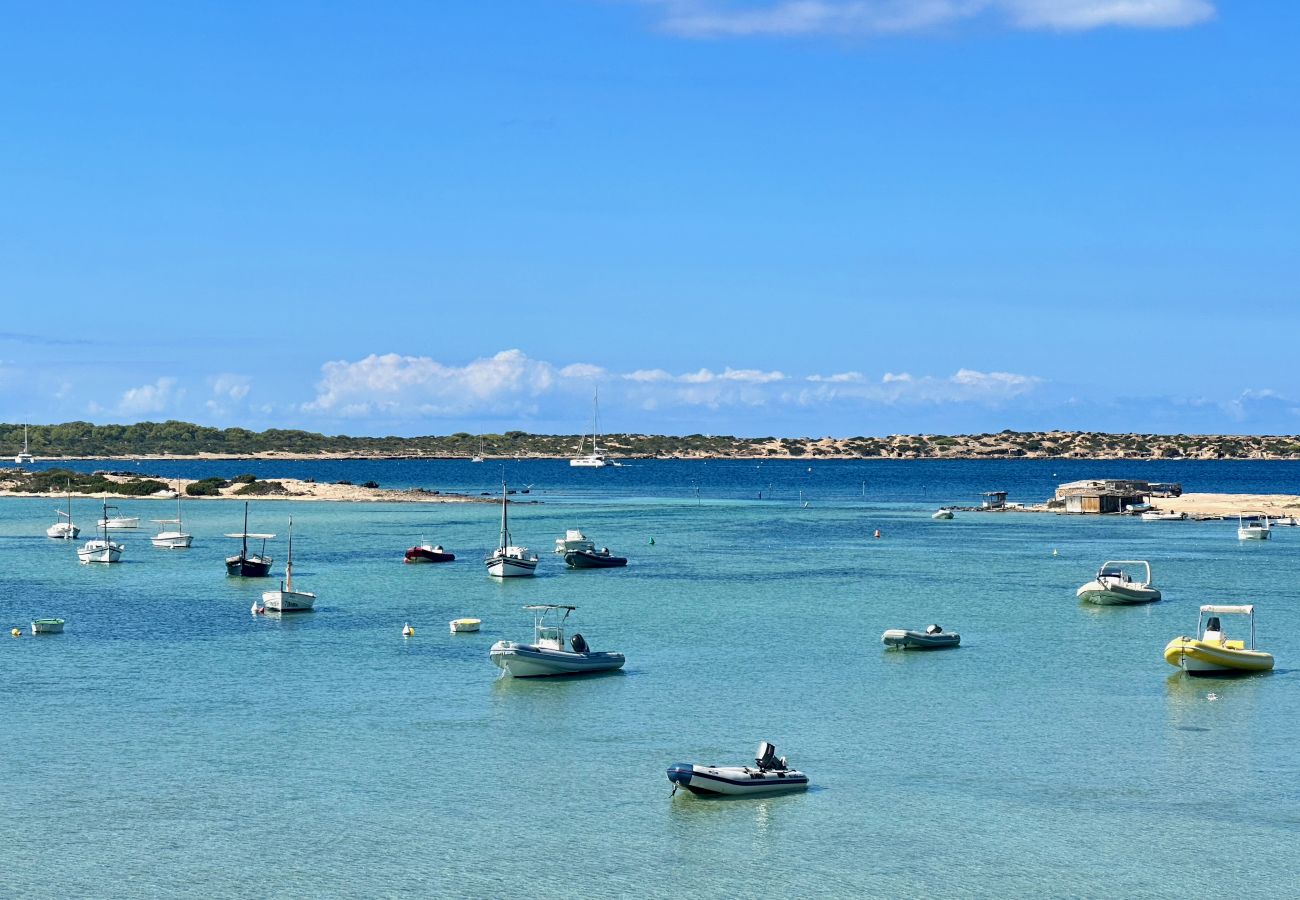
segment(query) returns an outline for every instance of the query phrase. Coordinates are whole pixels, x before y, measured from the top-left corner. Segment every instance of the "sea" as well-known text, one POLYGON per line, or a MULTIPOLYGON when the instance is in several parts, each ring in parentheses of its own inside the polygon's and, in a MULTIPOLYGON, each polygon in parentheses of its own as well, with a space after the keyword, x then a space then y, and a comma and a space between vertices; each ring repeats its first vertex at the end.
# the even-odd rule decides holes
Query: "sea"
MULTIPOLYGON (((1300 462, 1009 460, 629 460, 620 468, 572 469, 561 460, 79 461, 60 465, 192 478, 243 474, 413 487, 492 498, 509 482, 512 536, 543 557, 534 579, 490 580, 481 561, 497 544, 500 504, 253 502, 248 529, 274 533, 272 579, 227 578, 222 559, 236 549, 244 505, 235 499, 185 503, 191 550, 152 549, 148 520, 175 515, 168 501, 122 499, 120 514, 141 516, 118 566, 79 565, 72 544, 45 538, 58 498, 0 498, 0 838, 3 897, 1075 897, 1296 896, 1300 836, 1300 528, 1278 528, 1269 542, 1238 542, 1234 522, 1143 522, 1135 518, 960 512, 950 522, 930 519, 938 505, 976 505, 982 491, 1007 490, 1010 501, 1042 502, 1060 482, 1093 476, 1181 482, 1187 492, 1300 493, 1300 462), (594 649, 625 652, 627 667, 614 675, 542 680, 500 678, 487 653, 496 639, 529 640, 534 603, 573 604, 573 623, 594 649), (1164 644, 1195 629, 1201 603, 1256 604, 1257 644, 1278 659, 1274 672, 1237 679, 1192 679, 1163 662, 1164 644), (807 793, 727 800, 673 792, 665 771, 674 762, 744 765, 764 739, 812 779, 807 793), (1092 607, 1074 597, 1106 559, 1148 559, 1165 599, 1144 607, 1092 607), (294 586, 318 594, 315 613, 254 616, 249 609, 282 575, 288 517, 294 518, 294 586), (571 527, 630 560, 625 570, 567 571, 552 546, 571 527), (884 649, 881 632, 935 623, 962 634, 960 649, 925 653, 884 649), (402 551, 424 539, 457 554, 447 565, 404 566, 402 551), (63 635, 30 636, 32 617, 66 618, 63 635), (481 617, 480 633, 449 634, 449 619, 481 617)), ((73 500, 74 519, 88 531, 99 511, 91 500, 73 500)))

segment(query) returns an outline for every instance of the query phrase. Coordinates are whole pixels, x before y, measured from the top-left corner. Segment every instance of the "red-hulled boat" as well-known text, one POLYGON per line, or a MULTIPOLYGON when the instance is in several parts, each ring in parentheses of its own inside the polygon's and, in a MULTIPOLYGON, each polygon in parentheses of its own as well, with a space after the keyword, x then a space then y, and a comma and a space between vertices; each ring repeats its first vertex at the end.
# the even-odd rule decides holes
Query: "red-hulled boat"
POLYGON ((434 563, 449 562, 455 559, 454 554, 445 552, 441 545, 431 545, 426 542, 420 545, 414 546, 405 551, 404 562, 409 564, 418 563, 434 563))

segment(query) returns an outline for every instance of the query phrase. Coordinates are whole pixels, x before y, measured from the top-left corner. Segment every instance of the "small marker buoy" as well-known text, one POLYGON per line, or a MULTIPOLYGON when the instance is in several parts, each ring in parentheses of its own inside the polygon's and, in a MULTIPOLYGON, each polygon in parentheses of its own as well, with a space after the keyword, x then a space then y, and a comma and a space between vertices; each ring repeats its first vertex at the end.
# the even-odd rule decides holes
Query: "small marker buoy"
POLYGON ((653 536, 649 539, 648 543, 649 545, 653 545, 655 544, 655 540, 653 536))
POLYGON ((412 626, 407 623, 403 625, 402 634, 405 637, 410 637, 414 635, 415 631, 412 626))
POLYGON ((16 638, 20 637, 22 633, 21 629, 16 627, 12 627, 10 632, 13 637, 16 638))
POLYGON ((250 610, 253 615, 261 615, 265 613, 265 607, 255 602, 254 603, 250 610))
POLYGON ((1058 550, 1055 548, 1053 548, 1052 553, 1053 557, 1058 556, 1058 550))
POLYGON ((874 532, 874 538, 878 539, 882 537, 881 532, 878 528, 874 532))

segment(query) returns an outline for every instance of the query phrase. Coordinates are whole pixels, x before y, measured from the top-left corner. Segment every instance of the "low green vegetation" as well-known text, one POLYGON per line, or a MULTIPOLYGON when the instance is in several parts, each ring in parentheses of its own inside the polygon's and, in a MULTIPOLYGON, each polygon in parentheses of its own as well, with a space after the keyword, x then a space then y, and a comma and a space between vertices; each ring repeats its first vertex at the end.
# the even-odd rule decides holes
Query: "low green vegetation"
POLYGON ((132 477, 124 481, 112 480, 101 474, 84 474, 61 468, 54 468, 38 472, 26 473, 10 473, 2 479, 8 489, 28 493, 61 493, 65 491, 84 494, 105 493, 127 496, 147 496, 170 488, 167 484, 156 479, 132 477))

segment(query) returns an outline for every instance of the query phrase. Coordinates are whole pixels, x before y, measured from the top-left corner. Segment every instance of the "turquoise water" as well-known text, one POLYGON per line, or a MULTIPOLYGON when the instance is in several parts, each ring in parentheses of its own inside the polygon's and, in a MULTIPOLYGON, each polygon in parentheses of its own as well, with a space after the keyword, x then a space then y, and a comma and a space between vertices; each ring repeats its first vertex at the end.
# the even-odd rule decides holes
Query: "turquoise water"
MULTIPOLYGON (((1182 896, 1199 889, 1206 873, 1235 896, 1280 896, 1300 861, 1300 721, 1296 689, 1300 658, 1300 529, 1279 529, 1270 543, 1238 544, 1233 523, 1145 523, 1131 519, 969 514, 933 523, 930 505, 842 498, 801 509, 796 503, 641 496, 604 501, 589 495, 512 508, 514 536, 544 557, 537 578, 494 583, 480 561, 495 544, 499 509, 490 505, 254 503, 251 529, 281 532, 273 547, 280 574, 286 516, 295 516, 295 583, 319 594, 317 613, 283 620, 249 615, 254 597, 275 582, 227 579, 222 570, 243 506, 229 501, 187 504, 191 551, 154 551, 144 530, 127 534, 124 564, 79 566, 72 546, 42 537, 53 516, 49 500, 0 499, 0 548, 6 563, 0 625, 23 625, 35 616, 65 616, 66 634, 0 642, 4 706, 0 838, 8 864, 1 892, 19 896, 578 896, 1182 896), (577 681, 502 681, 486 655, 493 640, 529 637, 528 602, 571 603, 592 647, 626 652, 624 673, 577 681), (1259 644, 1279 659, 1274 674, 1237 680, 1188 680, 1161 660, 1164 643, 1194 629, 1201 602, 1258 603, 1259 644), (743 764, 765 738, 813 778, 806 795, 713 801, 671 791, 664 770, 673 761, 743 764), (1149 558, 1166 600, 1143 608, 1088 608, 1072 595, 1105 558, 1149 558), (549 548, 571 526, 632 559, 626 570, 567 572, 549 548), (931 654, 883 651, 880 631, 933 622, 963 633, 961 649, 931 654), (424 535, 459 555, 447 566, 402 566, 401 551, 424 535), (478 635, 449 635, 446 621, 465 614, 484 619, 478 635)), ((171 510, 140 501, 124 512, 166 516, 171 510)))

